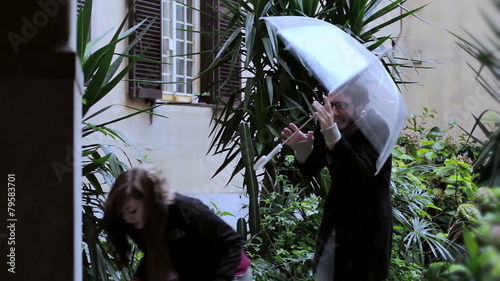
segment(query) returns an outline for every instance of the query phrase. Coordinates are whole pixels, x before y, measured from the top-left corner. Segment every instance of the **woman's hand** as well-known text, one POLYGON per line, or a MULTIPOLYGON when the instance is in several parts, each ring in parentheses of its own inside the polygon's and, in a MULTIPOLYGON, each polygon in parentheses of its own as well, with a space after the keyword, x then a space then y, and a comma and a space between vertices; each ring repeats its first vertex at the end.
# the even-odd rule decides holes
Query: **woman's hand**
POLYGON ((293 137, 288 140, 286 144, 291 145, 293 145, 301 142, 308 141, 313 139, 314 132, 310 131, 306 134, 298 130, 300 129, 293 123, 290 123, 288 127, 283 130, 281 134, 285 139, 287 139, 294 134, 297 130, 298 132, 293 137))
POLYGON ((324 105, 321 105, 318 101, 314 101, 312 105, 315 110, 315 115, 319 123, 322 130, 325 130, 329 128, 334 125, 334 113, 333 108, 327 96, 325 96, 324 99, 324 105))

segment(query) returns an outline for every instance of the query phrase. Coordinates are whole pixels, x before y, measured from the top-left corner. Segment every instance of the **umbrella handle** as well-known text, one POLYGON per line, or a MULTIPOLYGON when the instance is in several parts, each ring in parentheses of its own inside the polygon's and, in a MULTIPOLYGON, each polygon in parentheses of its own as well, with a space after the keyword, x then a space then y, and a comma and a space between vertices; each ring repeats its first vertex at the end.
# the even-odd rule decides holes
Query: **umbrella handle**
POLYGON ((263 168, 283 147, 283 145, 287 143, 296 133, 300 132, 303 127, 312 120, 314 119, 314 115, 313 115, 304 123, 299 127, 297 131, 296 131, 281 143, 276 146, 269 154, 261 157, 253 166, 254 170, 257 170, 263 168))
POLYGON ((286 144, 294 135, 302 130, 306 124, 307 124, 316 117, 314 116, 316 115, 312 115, 309 119, 298 128, 298 130, 293 133, 286 139, 282 142, 282 144, 286 144))
POLYGON ((278 144, 269 154, 262 157, 254 164, 253 168, 256 170, 263 168, 282 148, 283 146, 282 144, 278 144))

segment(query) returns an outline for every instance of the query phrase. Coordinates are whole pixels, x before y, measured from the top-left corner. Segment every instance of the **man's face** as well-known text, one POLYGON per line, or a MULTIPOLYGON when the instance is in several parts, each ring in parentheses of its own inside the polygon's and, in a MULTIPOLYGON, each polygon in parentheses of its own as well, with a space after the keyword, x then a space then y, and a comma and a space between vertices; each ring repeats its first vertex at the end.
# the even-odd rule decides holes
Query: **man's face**
POLYGON ((345 129, 351 125, 357 118, 359 115, 360 110, 361 112, 360 106, 356 107, 352 102, 351 98, 342 94, 338 94, 331 100, 331 104, 333 107, 334 116, 334 120, 337 124, 339 130, 341 131, 345 129))

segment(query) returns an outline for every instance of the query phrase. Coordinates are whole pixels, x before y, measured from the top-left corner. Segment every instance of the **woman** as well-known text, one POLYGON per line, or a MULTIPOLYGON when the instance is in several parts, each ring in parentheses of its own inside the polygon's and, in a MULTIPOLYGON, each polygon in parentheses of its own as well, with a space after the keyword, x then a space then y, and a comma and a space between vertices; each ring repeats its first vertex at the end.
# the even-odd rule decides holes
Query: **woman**
POLYGON ((105 203, 105 208, 101 226, 106 233, 111 252, 116 258, 120 266, 128 266, 130 249, 129 238, 144 252, 144 256, 132 280, 151 281, 161 281, 166 280, 181 281, 224 280, 251 280, 250 263, 247 256, 242 252, 242 237, 199 200, 176 193, 169 192, 166 188, 166 180, 156 168, 145 166, 139 166, 122 173, 116 180, 105 203))

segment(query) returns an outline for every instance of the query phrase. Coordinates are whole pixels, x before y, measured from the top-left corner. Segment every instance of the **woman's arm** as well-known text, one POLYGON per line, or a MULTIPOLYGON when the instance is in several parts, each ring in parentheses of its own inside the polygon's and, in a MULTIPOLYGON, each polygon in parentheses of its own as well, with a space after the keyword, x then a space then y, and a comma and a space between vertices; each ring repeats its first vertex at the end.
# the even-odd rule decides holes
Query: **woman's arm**
POLYGON ((209 254, 214 259, 211 262, 215 264, 212 272, 207 272, 206 280, 221 281, 225 280, 229 281, 233 279, 239 264, 241 258, 242 244, 242 239, 240 235, 198 199, 188 197, 184 197, 187 199, 185 203, 190 204, 185 206, 191 208, 188 215, 192 229, 196 229, 200 236, 205 242, 205 249, 198 249, 201 251, 215 251, 209 254))

